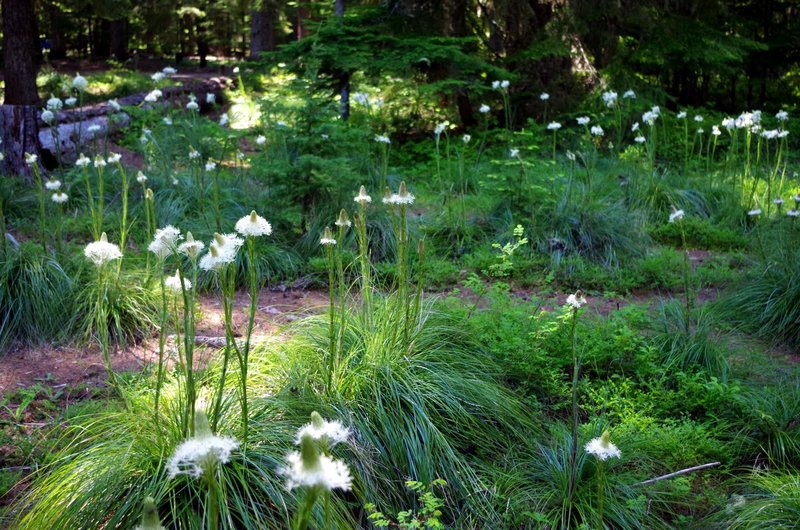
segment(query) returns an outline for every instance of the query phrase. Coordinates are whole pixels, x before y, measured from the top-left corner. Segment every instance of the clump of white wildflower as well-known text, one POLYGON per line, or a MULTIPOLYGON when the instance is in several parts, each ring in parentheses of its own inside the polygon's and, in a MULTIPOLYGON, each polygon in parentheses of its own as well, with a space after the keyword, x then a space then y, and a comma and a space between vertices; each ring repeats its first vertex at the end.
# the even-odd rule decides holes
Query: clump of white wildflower
POLYGON ((272 226, 267 220, 260 216, 253 210, 249 215, 245 216, 238 220, 235 226, 235 230, 240 234, 244 236, 251 236, 255 237, 272 234, 272 226))
POLYGON ((677 221, 681 221, 684 217, 685 216, 685 212, 681 209, 682 210, 677 209, 673 209, 672 213, 669 216, 669 223, 673 223, 677 221))
POLYGON ((205 246, 204 242, 195 240, 191 232, 187 232, 185 242, 180 244, 178 248, 179 252, 189 257, 193 260, 197 257, 199 253, 205 246))
POLYGON ((201 259, 199 264, 202 269, 207 271, 216 270, 223 266, 234 262, 237 252, 245 241, 234 234, 224 234, 214 233, 214 239, 209 246, 209 250, 201 259))
POLYGON ((105 232, 103 232, 99 240, 88 244, 87 245, 84 250, 84 255, 97 266, 100 267, 113 260, 121 258, 122 254, 118 245, 108 242, 107 236, 105 232))
POLYGON ((312 421, 299 430, 296 443, 300 446, 300 451, 295 451, 286 456, 287 466, 281 468, 277 471, 286 477, 288 490, 298 487, 319 488, 329 491, 335 489, 349 490, 353 481, 348 468, 344 462, 331 458, 320 449, 320 441, 324 448, 328 448, 336 443, 345 441, 350 434, 349 429, 345 429, 340 422, 325 422, 319 414, 315 412, 312 416, 312 421))
POLYGON ((401 181, 399 186, 398 193, 391 195, 388 200, 384 200, 384 204, 397 205, 410 205, 414 203, 415 198, 407 189, 405 181, 401 181))
MULTIPOLYGON (((164 283, 166 288, 176 293, 182 293, 181 277, 179 271, 176 269, 175 275, 165 278, 164 283)), ((183 278, 183 284, 187 291, 191 289, 192 283, 187 278, 183 278)))
POLYGON ((565 303, 575 309, 578 309, 587 303, 586 298, 580 290, 575 293, 568 296, 565 303))
POLYGON ((311 415, 311 422, 299 429, 296 439, 296 443, 300 445, 303 436, 307 435, 316 441, 324 441, 328 447, 332 447, 336 444, 346 442, 351 433, 350 429, 346 427, 338 420, 330 421, 325 421, 318 412, 314 411, 311 415))
POLYGON ((182 237, 179 229, 171 225, 166 226, 157 230, 153 240, 148 246, 148 250, 161 259, 165 258, 172 253, 177 250, 177 246, 178 242, 182 237))
POLYGON ((372 201, 371 197, 367 194, 366 189, 364 185, 362 185, 359 190, 359 194, 354 198, 354 202, 362 204, 370 203, 372 201))
POLYGON ((60 191, 53 194, 52 194, 51 198, 52 202, 59 204, 65 203, 68 199, 69 198, 67 194, 62 191, 60 191))
POLYGON ((214 435, 211 431, 206 414, 202 411, 196 411, 195 416, 195 435, 181 443, 175 450, 167 463, 166 468, 170 479, 182 474, 188 475, 195 478, 200 477, 205 472, 213 470, 219 465, 223 465, 230 461, 231 453, 239 447, 239 442, 231 437, 219 436, 214 435))
POLYGON ((352 224, 348 217, 347 213, 345 209, 341 209, 338 217, 334 224, 341 228, 349 228, 352 224))
POLYGON ((47 190, 52 191, 59 190, 61 187, 61 183, 59 180, 55 179, 51 179, 46 182, 45 183, 44 185, 47 190))
POLYGON ((585 449, 588 453, 593 455, 603 462, 609 458, 621 458, 621 451, 610 441, 610 433, 606 429, 600 437, 593 439, 585 445, 585 449))
POLYGON ((332 245, 336 245, 337 242, 332 233, 330 227, 325 227, 322 238, 320 240, 320 244, 324 246, 332 245))
POLYGON ((553 121, 548 124, 547 129, 550 130, 556 131, 558 130, 562 127, 561 123, 553 121))
POLYGON ((72 81, 72 87, 81 92, 85 92, 88 87, 88 81, 77 72, 72 81))

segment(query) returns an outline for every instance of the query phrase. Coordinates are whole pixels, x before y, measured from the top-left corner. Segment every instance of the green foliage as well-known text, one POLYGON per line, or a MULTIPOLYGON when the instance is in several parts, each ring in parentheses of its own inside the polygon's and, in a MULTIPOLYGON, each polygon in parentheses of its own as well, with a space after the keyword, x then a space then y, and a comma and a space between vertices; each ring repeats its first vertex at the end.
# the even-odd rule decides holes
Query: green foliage
POLYGON ((706 305, 689 314, 684 306, 673 301, 662 305, 659 318, 654 324, 657 335, 656 341, 663 355, 666 365, 677 369, 702 369, 723 379, 727 378, 730 368, 726 353, 720 343, 720 332, 716 327, 716 317, 706 305))
MULTIPOLYGON (((729 228, 712 224, 710 220, 699 217, 690 216, 683 219, 682 223, 685 234, 687 244, 695 248, 723 250, 741 249, 747 245, 747 240, 743 236, 729 228)), ((660 223, 650 230, 651 234, 657 241, 675 246, 681 246, 681 233, 676 223, 660 223)))
POLYGON ((757 270, 735 285, 731 290, 718 304, 720 315, 740 328, 772 341, 784 341, 793 345, 800 344, 800 271, 788 262, 759 266, 757 270))
POLYGON ((427 485, 418 481, 407 481, 406 486, 418 495, 417 503, 420 507, 418 511, 408 510, 398 512, 396 522, 389 519, 382 513, 377 510, 374 504, 368 503, 365 507, 369 513, 368 518, 376 528, 386 528, 392 526, 409 530, 418 529, 442 530, 445 528, 440 519, 442 515, 441 509, 444 505, 444 501, 435 495, 433 487, 446 487, 446 481, 438 479, 427 485))
POLYGON ((0 250, 0 351, 13 341, 39 343, 56 340, 62 336, 72 308, 74 283, 55 258, 44 252, 38 243, 27 242, 15 247, 6 241, 6 250, 0 250))
POLYGON ((770 465, 787 466, 794 465, 800 457, 800 426, 797 421, 800 416, 800 380, 779 380, 777 385, 760 388, 754 388, 733 397, 741 410, 741 416, 737 418, 736 424, 740 426, 741 443, 746 454, 757 462, 765 458, 770 465))
POLYGON ((733 494, 727 503, 710 521, 718 523, 717 527, 735 530, 762 530, 795 527, 800 517, 800 475, 794 470, 781 471, 771 470, 753 471, 751 476, 738 481, 741 493, 733 494))

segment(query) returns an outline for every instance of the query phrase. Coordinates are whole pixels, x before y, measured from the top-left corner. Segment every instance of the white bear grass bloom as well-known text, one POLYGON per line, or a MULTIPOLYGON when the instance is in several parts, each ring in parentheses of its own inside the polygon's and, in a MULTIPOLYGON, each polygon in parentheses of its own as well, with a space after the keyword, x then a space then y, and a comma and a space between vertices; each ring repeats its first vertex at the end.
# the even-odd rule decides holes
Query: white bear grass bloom
POLYGON ((91 159, 87 157, 86 157, 82 152, 77 160, 76 159, 75 165, 79 167, 86 167, 91 164, 91 159))
POLYGON ((46 110, 42 111, 41 116, 42 121, 49 125, 53 123, 55 119, 55 117, 54 113, 50 110, 46 110))
POLYGON ((239 447, 239 442, 231 437, 220 436, 214 435, 211 431, 206 414, 202 411, 197 411, 195 415, 195 435, 181 443, 176 449, 168 461, 166 467, 169 479, 173 479, 179 475, 187 475, 194 478, 198 478, 207 472, 211 472, 219 465, 223 465, 229 462, 232 452, 239 447))
POLYGON ((352 483, 352 478, 346 464, 320 453, 312 437, 306 434, 302 438, 300 442, 301 450, 290 453, 286 458, 287 466, 281 468, 277 471, 287 478, 287 489, 291 490, 297 487, 307 487, 311 488, 318 487, 330 491, 335 489, 350 490, 352 483))
POLYGON ((296 440, 296 444, 300 444, 304 435, 309 435, 314 441, 322 441, 326 442, 328 447, 332 447, 336 444, 346 442, 351 434, 350 429, 343 426, 339 420, 327 421, 322 418, 320 414, 315 411, 311 413, 311 422, 300 428, 297 434, 296 440))
POLYGON ((352 484, 352 478, 347 465, 343 462, 332 458, 326 454, 327 450, 336 443, 346 441, 350 434, 349 429, 344 428, 339 421, 327 422, 315 411, 311 416, 312 422, 299 429, 296 441, 301 450, 292 452, 286 456, 287 465, 278 469, 278 473, 286 477, 287 481, 287 489, 291 490, 298 487, 316 488, 329 491, 336 489, 349 490, 352 484))
POLYGON ((323 234, 320 240, 320 244, 324 246, 329 246, 336 245, 337 242, 332 233, 330 227, 325 227, 323 234))
POLYGON ((548 93, 545 92, 540 94, 539 98, 541 101, 545 101, 549 100, 550 96, 548 93))
POLYGON ((153 240, 148 246, 148 250, 161 259, 165 258, 175 251, 176 251, 178 242, 182 237, 179 229, 171 225, 166 226, 157 230, 153 240))
POLYGON ((682 210, 676 210, 675 208, 669 216, 669 223, 673 223, 677 221, 681 221, 684 217, 686 213, 682 210))
POLYGON ((210 245, 208 251, 201 259, 199 263, 200 268, 207 271, 216 270, 235 261, 236 253, 245 241, 234 234, 224 234, 214 233, 214 239, 210 245))
POLYGON ((565 303, 575 309, 578 309, 587 303, 586 299, 581 291, 577 291, 577 292, 568 296, 565 303))
POLYGON ((137 182, 141 184, 145 184, 148 180, 148 178, 145 174, 138 170, 136 178, 137 182))
POLYGON ((181 243, 178 247, 178 251, 183 254, 189 257, 193 260, 197 257, 199 253, 205 246, 204 242, 197 240, 195 240, 191 232, 187 232, 185 242, 181 243))
POLYGON ((69 198, 67 194, 62 191, 60 191, 53 194, 52 194, 51 198, 52 202, 56 203, 57 204, 61 204, 65 203, 68 199, 69 198))
POLYGON ((62 99, 56 97, 51 94, 51 97, 47 100, 46 107, 49 110, 53 111, 57 111, 61 109, 63 105, 62 99))
POLYGON ((547 129, 550 130, 556 131, 558 130, 562 127, 561 123, 553 121, 548 124, 547 129))
POLYGON ((257 145, 264 145, 266 142, 266 137, 263 135, 258 135, 255 141, 257 145))
POLYGON ((604 134, 604 130, 599 126, 592 126, 590 130, 591 135, 596 136, 603 136, 604 134))
POLYGON ((487 104, 481 104, 479 108, 479 112, 483 114, 489 113, 491 109, 490 108, 487 104))
POLYGON ((354 202, 361 204, 371 203, 372 199, 367 193, 365 186, 361 185, 359 190, 359 194, 353 198, 354 202))
POLYGON ((583 126, 587 125, 590 121, 590 117, 586 116, 584 116, 576 118, 578 125, 582 125, 583 126))
POLYGON ((100 267, 113 260, 121 258, 122 254, 118 245, 108 242, 107 235, 103 231, 100 240, 87 244, 84 250, 84 255, 97 266, 100 267))
POLYGON ((47 181, 44 185, 47 190, 52 191, 58 190, 61 188, 61 184, 60 180, 52 179, 47 181))
MULTIPOLYGON (((175 275, 168 277, 164 280, 166 288, 175 293, 182 293, 181 278, 178 270, 176 270, 175 275)), ((192 285, 191 281, 184 277, 183 284, 187 291, 191 289, 192 285)))
POLYGON ((758 216, 762 214, 762 210, 760 208, 756 208, 749 211, 748 212, 748 216, 753 217, 754 217, 758 216))
POLYGON ((77 72, 72 81, 72 87, 81 92, 85 92, 88 87, 88 81, 77 72))
POLYGON ((374 137, 374 141, 378 143, 390 144, 391 142, 390 138, 388 136, 384 135, 377 135, 374 137))
POLYGON ((586 452, 593 455, 600 460, 604 461, 610 458, 621 458, 621 451, 612 443, 610 441, 610 433, 606 429, 600 437, 593 439, 585 445, 586 452))
POLYGON ((272 226, 267 220, 260 216, 253 210, 249 215, 245 216, 238 220, 235 226, 235 231, 244 236, 251 236, 255 237, 272 234, 272 226))
POLYGON ((402 181, 399 186, 398 193, 391 195, 388 200, 384 200, 384 204, 397 205, 410 205, 414 203, 415 198, 412 194, 408 192, 407 187, 405 181, 402 181))

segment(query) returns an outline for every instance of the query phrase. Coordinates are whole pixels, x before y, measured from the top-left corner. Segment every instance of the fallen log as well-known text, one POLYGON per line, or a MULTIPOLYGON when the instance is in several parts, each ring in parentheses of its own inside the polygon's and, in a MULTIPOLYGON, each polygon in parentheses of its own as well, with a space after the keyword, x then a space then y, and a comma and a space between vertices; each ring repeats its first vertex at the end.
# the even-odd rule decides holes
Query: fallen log
MULTIPOLYGON (((201 114, 207 112, 214 107, 206 102, 206 93, 213 93, 218 104, 223 102, 224 89, 233 86, 233 81, 226 77, 213 77, 206 80, 193 80, 189 79, 183 85, 161 88, 162 95, 158 103, 175 103, 183 97, 192 94, 196 95, 201 114)), ((61 124, 82 121, 101 116, 107 116, 115 112, 114 108, 106 102, 76 108, 61 110, 56 113, 57 122, 61 124)), ((151 104, 145 102, 145 98, 149 92, 143 92, 116 99, 119 106, 138 106, 144 104, 151 104)), ((39 119, 39 128, 47 128, 50 126, 39 119)))
POLYGON ((50 154, 49 161, 51 166, 60 158, 63 163, 73 163, 79 156, 79 151, 86 151, 86 147, 126 127, 132 120, 124 111, 125 106, 157 105, 182 106, 186 95, 196 94, 200 112, 204 113, 213 109, 213 105, 206 102, 206 94, 213 93, 218 103, 223 102, 225 88, 232 86, 232 79, 224 77, 214 77, 209 79, 161 89, 162 96, 157 103, 145 102, 148 92, 138 93, 116 100, 123 110, 117 111, 106 102, 78 108, 59 111, 54 125, 45 124, 39 115, 39 139, 42 149, 50 154))

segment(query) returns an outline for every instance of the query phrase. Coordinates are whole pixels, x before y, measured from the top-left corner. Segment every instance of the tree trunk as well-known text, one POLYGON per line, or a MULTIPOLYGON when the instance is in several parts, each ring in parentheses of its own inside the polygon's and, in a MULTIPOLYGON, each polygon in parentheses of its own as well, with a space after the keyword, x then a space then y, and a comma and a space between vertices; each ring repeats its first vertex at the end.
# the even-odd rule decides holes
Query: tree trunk
MULTIPOLYGON (((340 118, 345 121, 349 120, 350 110, 350 72, 343 71, 339 73, 340 83, 340 118)), ((344 17, 345 9, 345 0, 335 0, 335 16, 341 19, 344 17)), ((337 21, 342 23, 342 20, 337 21)))
POLYGON ((128 58, 128 19, 118 19, 109 22, 110 36, 110 52, 113 57, 118 60, 124 60, 128 58))
POLYGON ((5 153, 4 169, 7 174, 21 175, 28 180, 32 180, 32 170, 25 163, 24 157, 25 153, 39 154, 37 123, 38 119, 35 58, 37 41, 36 20, 33 0, 2 0, 5 92, 4 104, 0 109, 0 130, 2 130, 2 147, 5 153))
POLYGON ((251 11, 250 28, 250 58, 255 60, 259 58, 259 53, 267 51, 275 51, 277 46, 276 29, 276 23, 278 16, 277 8, 272 0, 263 0, 262 4, 260 9, 251 11))

